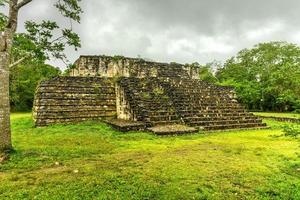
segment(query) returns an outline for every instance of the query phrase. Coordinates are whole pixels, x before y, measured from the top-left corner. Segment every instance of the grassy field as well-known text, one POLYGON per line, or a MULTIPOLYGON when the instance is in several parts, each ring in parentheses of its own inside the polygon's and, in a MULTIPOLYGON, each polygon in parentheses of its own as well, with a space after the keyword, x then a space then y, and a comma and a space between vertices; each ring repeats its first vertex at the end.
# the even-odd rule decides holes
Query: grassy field
POLYGON ((12 132, 15 151, 11 156, 10 160, 0 165, 0 199, 116 199, 300 199, 300 140, 283 137, 274 137, 282 134, 281 127, 284 123, 269 120, 265 122, 272 128, 267 130, 261 130, 226 132, 199 134, 171 137, 159 137, 148 133, 134 132, 124 134, 113 130, 104 124, 92 122, 66 126, 58 125, 45 128, 33 128, 30 114, 12 114, 12 132))
POLYGON ((300 114, 294 113, 283 113, 267 112, 254 112, 255 115, 261 116, 272 117, 287 118, 295 118, 300 119, 300 114))

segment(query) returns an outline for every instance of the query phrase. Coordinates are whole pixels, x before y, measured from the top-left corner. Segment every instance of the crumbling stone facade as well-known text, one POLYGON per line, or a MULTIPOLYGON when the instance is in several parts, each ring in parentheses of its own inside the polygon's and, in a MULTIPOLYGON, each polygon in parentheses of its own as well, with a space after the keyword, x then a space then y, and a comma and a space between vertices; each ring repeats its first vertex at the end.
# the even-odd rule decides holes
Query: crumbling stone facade
POLYGON ((184 65, 176 63, 162 63, 146 61, 142 59, 136 58, 130 58, 119 56, 113 56, 115 57, 107 56, 81 56, 74 64, 75 68, 70 71, 70 76, 93 77, 137 77, 141 78, 146 77, 164 77, 169 76, 169 72, 171 69, 177 71, 178 78, 187 78, 186 75, 194 79, 199 79, 199 68, 188 65, 184 65))
POLYGON ((75 68, 70 72, 70 76, 64 77, 60 77, 47 81, 42 82, 37 89, 34 108, 34 117, 36 126, 43 126, 58 123, 72 123, 80 121, 113 118, 121 119, 123 124, 127 124, 127 121, 141 122, 138 127, 150 127, 165 124, 183 124, 201 129, 208 130, 238 129, 245 128, 258 128, 266 126, 259 118, 248 112, 237 102, 233 88, 216 86, 200 80, 198 78, 199 69, 186 65, 149 62, 139 59, 135 59, 120 57, 98 56, 81 56, 75 63, 75 68))

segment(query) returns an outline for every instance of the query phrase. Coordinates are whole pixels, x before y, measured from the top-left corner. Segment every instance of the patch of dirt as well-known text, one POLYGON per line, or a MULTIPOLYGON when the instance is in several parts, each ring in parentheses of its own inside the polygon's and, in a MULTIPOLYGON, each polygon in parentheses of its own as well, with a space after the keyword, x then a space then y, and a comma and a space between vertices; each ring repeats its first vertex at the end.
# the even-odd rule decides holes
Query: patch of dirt
POLYGON ((9 154, 0 154, 0 164, 4 163, 5 161, 9 160, 9 154))
POLYGON ((144 123, 143 122, 139 122, 127 120, 117 119, 113 119, 111 120, 107 120, 106 122, 117 125, 118 126, 124 127, 125 126, 137 126, 144 125, 144 123))
POLYGON ((197 129, 185 125, 177 124, 173 124, 169 125, 164 125, 156 126, 148 129, 151 131, 155 133, 156 134, 177 134, 192 133, 197 132, 197 129))

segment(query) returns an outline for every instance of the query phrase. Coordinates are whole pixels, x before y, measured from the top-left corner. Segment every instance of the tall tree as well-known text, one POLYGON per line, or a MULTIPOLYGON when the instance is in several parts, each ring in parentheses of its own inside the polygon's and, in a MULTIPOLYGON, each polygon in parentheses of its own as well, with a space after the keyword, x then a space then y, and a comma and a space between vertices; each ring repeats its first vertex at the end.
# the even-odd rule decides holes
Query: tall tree
POLYGON ((256 109, 278 111, 289 111, 297 109, 299 107, 300 93, 300 47, 294 44, 283 42, 270 42, 266 43, 261 43, 250 49, 245 49, 239 52, 236 56, 229 59, 217 73, 217 77, 222 83, 235 86, 240 100, 251 109, 256 109))
MULTIPOLYGON (((64 53, 65 46, 73 46, 76 50, 80 45, 80 40, 78 35, 72 31, 72 28, 61 28, 56 22, 50 21, 42 21, 42 23, 38 23, 31 21, 26 21, 25 26, 28 33, 16 34, 18 23, 18 15, 20 10, 25 6, 29 6, 36 1, 34 0, 0 0, 0 6, 8 6, 9 11, 7 16, 2 13, 0 15, 0 28, 1 32, 0 39, 0 152, 4 152, 12 149, 11 137, 10 118, 9 84, 9 68, 19 64, 29 58, 36 59, 36 58, 47 59, 52 56, 66 61, 66 57, 64 53), (24 46, 20 45, 20 37, 27 41, 27 43, 21 42, 21 44, 28 44, 24 46), (58 30, 62 30, 59 35, 55 34, 58 30)), ((58 9, 62 16, 67 18, 71 21, 80 22, 80 15, 82 11, 79 5, 79 0, 57 0, 54 6, 58 9)))

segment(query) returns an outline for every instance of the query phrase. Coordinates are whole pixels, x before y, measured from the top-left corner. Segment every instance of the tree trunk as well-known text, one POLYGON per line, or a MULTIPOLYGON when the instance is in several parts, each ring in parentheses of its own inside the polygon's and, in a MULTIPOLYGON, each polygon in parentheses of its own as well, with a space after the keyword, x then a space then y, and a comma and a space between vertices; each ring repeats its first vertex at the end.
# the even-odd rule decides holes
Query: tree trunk
POLYGON ((10 111, 9 90, 9 53, 7 50, 7 43, 8 45, 7 39, 4 34, 1 38, 1 42, 2 46, 0 50, 0 152, 2 152, 7 151, 12 149, 11 139, 10 118, 10 111))
POLYGON ((9 0, 9 14, 7 26, 4 32, 1 33, 0 44, 0 153, 8 151, 12 149, 11 137, 10 116, 10 112, 9 89, 9 73, 10 53, 12 45, 13 36, 16 31, 18 18, 18 0, 9 0))

